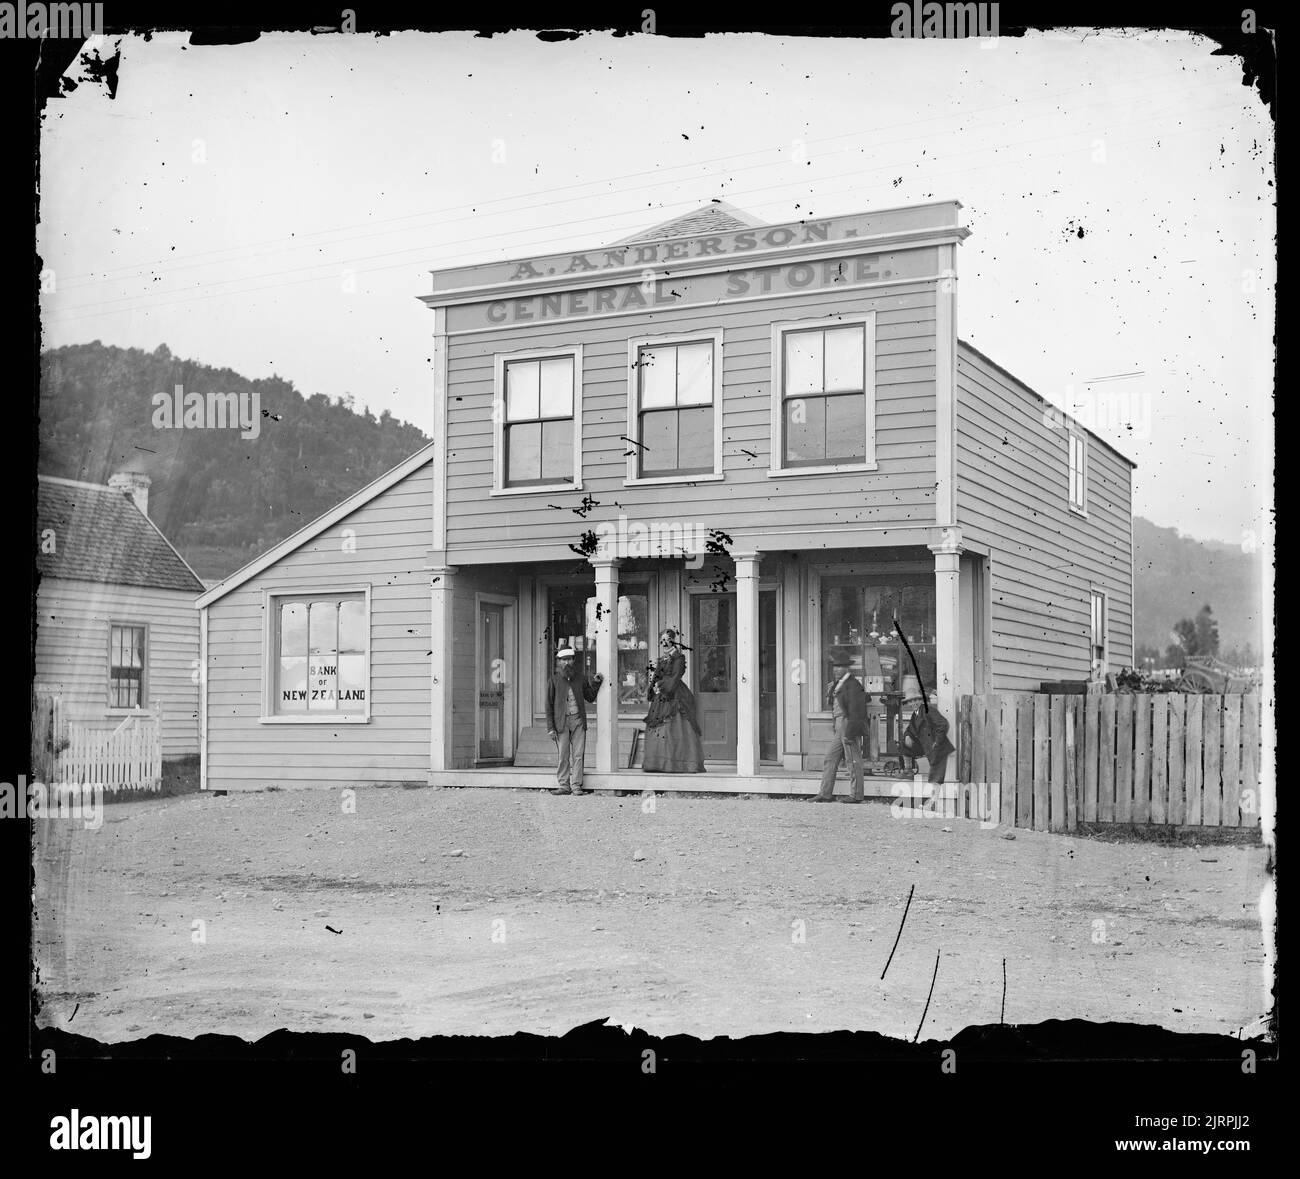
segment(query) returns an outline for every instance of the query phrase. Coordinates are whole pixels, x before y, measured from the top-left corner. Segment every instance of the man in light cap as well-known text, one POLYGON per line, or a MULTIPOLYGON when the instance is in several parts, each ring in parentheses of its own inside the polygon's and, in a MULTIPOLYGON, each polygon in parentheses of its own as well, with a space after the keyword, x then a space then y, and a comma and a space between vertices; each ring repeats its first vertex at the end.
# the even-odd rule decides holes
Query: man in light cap
POLYGON ((589 792, 583 789, 584 758, 587 728, 586 702, 595 702, 604 677, 597 672, 593 683, 588 684, 581 666, 577 663, 575 650, 566 646, 557 652, 557 668, 551 677, 548 687, 547 706, 548 736, 556 742, 558 755, 557 786, 551 793, 558 795, 582 795, 589 792))

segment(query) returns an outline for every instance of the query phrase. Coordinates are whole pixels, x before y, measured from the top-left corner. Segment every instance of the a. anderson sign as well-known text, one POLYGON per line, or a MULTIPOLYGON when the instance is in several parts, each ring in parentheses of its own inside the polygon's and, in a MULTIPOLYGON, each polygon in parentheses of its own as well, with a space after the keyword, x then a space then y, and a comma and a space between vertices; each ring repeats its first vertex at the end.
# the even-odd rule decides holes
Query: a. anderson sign
POLYGON ((822 258, 815 261, 755 266, 750 268, 589 287, 449 306, 447 313, 447 331, 454 333, 549 321, 654 311, 679 306, 709 305, 729 301, 776 296, 810 290, 891 283, 937 278, 938 256, 934 246, 876 254, 822 258))
POLYGON ((848 252, 866 253, 874 249, 886 250, 923 235, 966 235, 957 225, 958 202, 948 201, 897 209, 689 236, 620 243, 599 249, 480 264, 435 271, 433 303, 445 292, 453 302, 457 292, 476 292, 493 287, 580 287, 588 279, 614 280, 615 274, 642 272, 654 272, 654 278, 677 278, 721 266, 732 268, 738 264, 760 266, 769 259, 775 264, 782 255, 825 258, 848 252))

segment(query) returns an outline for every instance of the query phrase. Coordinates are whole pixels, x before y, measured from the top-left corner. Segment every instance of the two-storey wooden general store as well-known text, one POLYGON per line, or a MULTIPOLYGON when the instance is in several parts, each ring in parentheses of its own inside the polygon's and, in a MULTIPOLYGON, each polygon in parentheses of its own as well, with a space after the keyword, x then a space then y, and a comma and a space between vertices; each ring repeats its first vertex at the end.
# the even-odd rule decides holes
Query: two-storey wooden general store
POLYGON ((949 718, 963 692, 1033 690, 1043 681, 1092 678, 1132 663, 1131 462, 957 336, 959 203, 945 202, 770 226, 718 202, 609 247, 434 272, 430 295, 434 443, 202 597, 204 781, 209 788, 376 781, 548 785, 554 755, 543 717, 543 687, 558 647, 570 645, 605 678, 588 744, 592 786, 810 791, 832 728, 825 695, 833 655, 845 653, 870 694, 877 749, 894 748, 900 708, 923 680, 949 718), (679 630, 700 709, 708 775, 665 779, 635 770, 635 736, 647 707, 647 670, 663 627, 679 630))

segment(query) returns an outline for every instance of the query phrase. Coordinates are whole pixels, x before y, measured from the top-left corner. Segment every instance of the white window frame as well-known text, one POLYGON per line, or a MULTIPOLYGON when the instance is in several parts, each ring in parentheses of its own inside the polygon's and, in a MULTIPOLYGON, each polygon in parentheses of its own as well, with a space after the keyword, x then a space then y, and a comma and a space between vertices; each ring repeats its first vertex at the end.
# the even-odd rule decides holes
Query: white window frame
POLYGON ((722 366, 723 362, 723 329, 636 337, 628 340, 627 397, 627 437, 636 441, 628 447, 627 464, 624 487, 722 481, 724 477, 722 454, 723 398, 722 366), (640 451, 639 414, 640 371, 637 364, 639 350, 644 347, 663 347, 707 341, 713 342, 713 361, 714 457, 712 473, 644 477, 639 474, 640 451))
POLYGON ((582 490, 583 410, 583 348, 580 343, 557 348, 524 350, 494 354, 493 435, 493 481, 490 496, 509 496, 535 494, 552 494, 558 491, 582 490), (531 485, 524 487, 509 487, 505 485, 504 440, 506 405, 505 370, 508 363, 532 360, 555 359, 572 356, 574 375, 573 404, 573 481, 531 485))
POLYGON ((805 319, 774 322, 771 326, 771 429, 769 477, 792 477, 830 473, 857 472, 872 472, 878 469, 876 457, 876 311, 857 314, 835 314, 805 319), (784 467, 783 367, 785 335, 798 331, 844 327, 862 324, 864 334, 865 461, 814 466, 784 467))
POLYGON ((365 724, 370 722, 373 695, 372 640, 373 623, 371 586, 369 582, 342 586, 304 586, 263 590, 263 641, 261 714, 259 721, 263 724, 365 724), (346 712, 341 711, 310 713, 277 713, 272 706, 275 697, 279 656, 279 600, 307 597, 321 598, 338 597, 363 594, 366 613, 366 694, 364 711, 346 712))
POLYGON ((106 702, 106 714, 126 716, 150 711, 149 695, 150 681, 150 669, 149 665, 152 637, 149 622, 124 618, 109 618, 108 651, 108 666, 105 680, 106 702), (145 633, 145 643, 141 679, 140 703, 136 707, 115 705, 112 701, 113 641, 113 628, 129 628, 142 628, 145 633))
POLYGON ((1104 680, 1109 668, 1110 660, 1110 647, 1109 634, 1110 630, 1109 591, 1094 586, 1090 587, 1089 608, 1089 635, 1088 656, 1090 680, 1104 680), (1102 615, 1101 620, 1102 656, 1100 672, 1094 667, 1095 636, 1092 628, 1094 604, 1096 599, 1100 599, 1102 615))
POLYGON ((1067 495, 1070 510, 1085 517, 1088 515, 1088 436, 1081 431, 1070 429, 1067 433, 1067 495), (1077 452, 1080 459, 1079 466, 1076 470, 1074 459, 1077 452), (1079 492, 1078 498, 1074 494, 1077 488, 1079 492))

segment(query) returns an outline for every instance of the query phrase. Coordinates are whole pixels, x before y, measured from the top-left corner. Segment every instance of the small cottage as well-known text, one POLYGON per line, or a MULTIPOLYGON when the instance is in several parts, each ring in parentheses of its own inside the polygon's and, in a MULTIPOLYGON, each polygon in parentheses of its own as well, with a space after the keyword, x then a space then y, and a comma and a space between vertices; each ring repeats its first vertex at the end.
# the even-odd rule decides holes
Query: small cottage
POLYGON ((159 716, 163 760, 199 754, 199 627, 194 604, 204 585, 148 515, 149 476, 131 471, 111 477, 108 486, 40 475, 37 502, 37 590, 35 640, 35 690, 58 699, 61 720, 89 733, 111 732, 133 717, 159 716))

